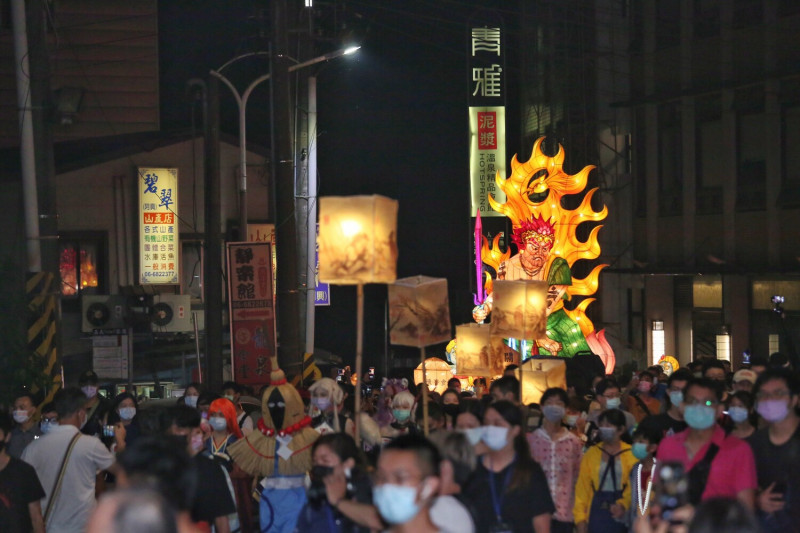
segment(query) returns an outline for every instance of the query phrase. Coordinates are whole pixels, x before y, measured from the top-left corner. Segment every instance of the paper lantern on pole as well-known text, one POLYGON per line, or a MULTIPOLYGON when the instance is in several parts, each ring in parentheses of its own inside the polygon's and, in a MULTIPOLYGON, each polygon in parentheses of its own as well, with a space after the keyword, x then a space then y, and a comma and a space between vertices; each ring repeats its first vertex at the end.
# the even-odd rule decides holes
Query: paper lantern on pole
POLYGON ((521 400, 524 405, 539 403, 542 395, 548 388, 561 388, 566 390, 566 363, 564 359, 555 357, 538 359, 534 357, 529 359, 516 370, 516 376, 520 382, 521 394, 521 400))
POLYGON ((390 326, 390 343, 397 345, 413 346, 421 348, 435 344, 448 342, 451 338, 451 327, 449 311, 448 288, 446 279, 419 275, 401 279, 388 286, 390 326))
POLYGON ((546 335, 547 313, 546 315, 548 285, 545 281, 523 280, 516 281, 496 280, 493 285, 493 306, 491 322, 491 335, 506 338, 529 339, 541 339, 546 335))
POLYGON ((423 363, 420 363, 414 371, 414 382, 418 385, 425 381, 428 385, 429 390, 442 394, 447 388, 447 383, 454 375, 450 366, 446 361, 432 356, 424 361, 424 372, 423 369, 423 363), (425 374, 425 379, 422 375, 425 374))
MULTIPOLYGON (((375 195, 370 196, 336 197, 323 197, 319 199, 320 208, 319 219, 319 281, 337 285, 357 285, 357 333, 355 369, 357 379, 361 380, 363 353, 363 285, 367 283, 390 283, 395 281, 398 251, 396 242, 398 201, 375 195)), ((355 399, 356 444, 360 442, 359 414, 361 410, 360 384, 357 381, 355 399)))
POLYGON ((456 360, 457 374, 462 375, 490 377, 494 375, 491 370, 492 348, 489 324, 482 324, 470 323, 456 326, 456 360))
POLYGON ((320 197, 319 230, 319 278, 321 282, 339 285, 355 285, 369 283, 393 283, 396 278, 396 264, 398 253, 396 238, 398 202, 379 195, 371 196, 333 197, 320 197))

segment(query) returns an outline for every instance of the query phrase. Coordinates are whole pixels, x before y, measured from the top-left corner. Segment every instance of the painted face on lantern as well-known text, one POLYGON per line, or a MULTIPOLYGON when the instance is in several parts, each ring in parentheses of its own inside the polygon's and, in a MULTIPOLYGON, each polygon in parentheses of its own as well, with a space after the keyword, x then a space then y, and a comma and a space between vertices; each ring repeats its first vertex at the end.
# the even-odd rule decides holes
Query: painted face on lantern
POLYGON ((534 238, 529 238, 526 242, 524 247, 520 252, 520 260, 524 267, 529 269, 536 270, 542 269, 548 257, 551 248, 541 243, 534 238))

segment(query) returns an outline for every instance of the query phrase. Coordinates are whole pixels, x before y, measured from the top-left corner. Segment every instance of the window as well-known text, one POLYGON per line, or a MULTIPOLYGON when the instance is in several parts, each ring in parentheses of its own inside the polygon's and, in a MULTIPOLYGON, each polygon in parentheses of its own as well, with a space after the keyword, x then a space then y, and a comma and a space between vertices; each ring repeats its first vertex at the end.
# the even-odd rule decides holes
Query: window
POLYGON ((659 214, 663 216, 680 215, 682 211, 682 147, 680 106, 676 103, 661 105, 658 112, 659 144, 659 214))
POLYGON ((766 205, 766 117, 764 111, 764 96, 763 87, 757 86, 752 88, 744 89, 736 93, 734 105, 737 112, 737 200, 736 204, 738 210, 764 210, 766 205))
POLYGON ((102 294, 106 292, 105 267, 105 238, 85 235, 61 235, 59 247, 59 269, 61 280, 61 293, 63 301, 77 300, 81 294, 102 294))
POLYGON ((697 99, 695 105, 696 115, 696 139, 697 213, 702 214, 711 214, 722 213, 722 188, 725 181, 723 160, 724 148, 720 95, 714 95, 697 99))

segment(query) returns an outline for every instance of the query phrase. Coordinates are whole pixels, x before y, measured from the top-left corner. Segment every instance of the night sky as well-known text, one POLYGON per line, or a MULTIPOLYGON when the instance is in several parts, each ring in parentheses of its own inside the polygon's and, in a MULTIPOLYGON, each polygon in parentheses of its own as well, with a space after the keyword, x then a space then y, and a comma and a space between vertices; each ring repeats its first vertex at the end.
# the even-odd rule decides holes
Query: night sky
MULTIPOLYGON (((517 2, 468 2, 399 0, 379 1, 347 2, 347 31, 355 34, 363 47, 357 54, 324 64, 318 70, 319 195, 381 194, 399 200, 398 243, 399 247, 398 278, 420 274, 448 278, 453 326, 470 320, 472 299, 470 280, 473 239, 469 211, 466 45, 467 21, 478 5, 501 5, 501 14, 512 24, 515 15, 507 10, 517 2)), ((166 0, 159 5, 162 91, 162 129, 188 126, 191 108, 184 91, 187 79, 206 76, 209 68, 216 68, 235 55, 267 41, 249 37, 259 29, 257 20, 248 20, 258 4, 268 9, 268 2, 191 0, 166 0)), ((330 308, 317 307, 316 345, 351 361, 355 350, 355 287, 333 287, 330 308)), ((382 367, 384 343, 385 286, 366 286, 364 365, 382 367)), ((268 146, 267 92, 255 91, 248 109, 248 140, 268 146)), ((507 103, 508 158, 518 151, 519 119, 514 115, 517 102, 510 97, 507 103)), ((222 130, 235 135, 237 126, 233 98, 222 87, 222 130)), ((399 356, 416 356, 416 349, 389 347, 399 356)), ((244 80, 265 72, 255 61, 250 72, 243 72, 244 80)), ((513 84, 515 68, 509 62, 507 84, 513 84)), ((443 346, 430 348, 429 354, 443 356, 443 346)), ((330 16, 319 25, 331 25, 330 16)), ((329 51, 340 46, 328 43, 329 51)))

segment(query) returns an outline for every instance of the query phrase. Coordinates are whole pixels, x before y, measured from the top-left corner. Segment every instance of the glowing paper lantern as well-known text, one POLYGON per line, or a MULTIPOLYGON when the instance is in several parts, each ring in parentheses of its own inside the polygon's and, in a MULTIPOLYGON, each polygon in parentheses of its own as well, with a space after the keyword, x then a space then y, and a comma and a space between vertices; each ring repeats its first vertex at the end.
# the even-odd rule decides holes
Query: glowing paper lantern
MULTIPOLYGON (((398 253, 396 235, 398 205, 397 201, 381 196, 330 197, 319 198, 319 281, 339 285, 357 285, 357 333, 355 374, 360 381, 362 374, 363 344, 363 284, 368 283, 390 283, 396 280, 396 264, 398 253)), ((360 414, 361 394, 355 393, 355 412, 360 414)), ((359 416, 356 416, 356 444, 360 442, 359 416)), ((361 385, 356 382, 357 392, 361 385)))
POLYGON ((523 280, 516 281, 496 280, 493 285, 493 296, 494 300, 491 323, 491 335, 506 338, 529 339, 541 339, 546 335, 547 317, 546 311, 548 285, 545 281, 523 280))
POLYGON ((428 385, 429 390, 442 394, 447 388, 448 380, 454 376, 453 372, 449 364, 445 361, 438 358, 432 357, 424 360, 424 372, 422 362, 414 371, 414 382, 418 385, 425 381, 428 385), (422 377, 425 373, 425 379, 422 377))
POLYGON ((528 405, 532 403, 540 403, 541 395, 549 388, 561 388, 566 390, 566 364, 564 359, 554 358, 546 358, 542 359, 530 358, 516 370, 516 377, 520 380, 521 400, 524 405, 528 405))
POLYGON ((450 319, 447 280, 443 278, 435 278, 421 275, 400 279, 388 286, 390 325, 390 343, 398 345, 413 346, 421 348, 435 344, 447 342, 451 337, 451 324, 450 319))
POLYGON ((480 324, 470 323, 456 326, 456 359, 457 374, 462 375, 492 377, 491 366, 492 350, 490 328, 490 324, 480 324))
POLYGON ((397 245, 396 238, 398 202, 382 196, 331 197, 320 198, 319 229, 319 278, 320 282, 342 285, 355 285, 367 283, 393 283, 396 278, 397 245))

